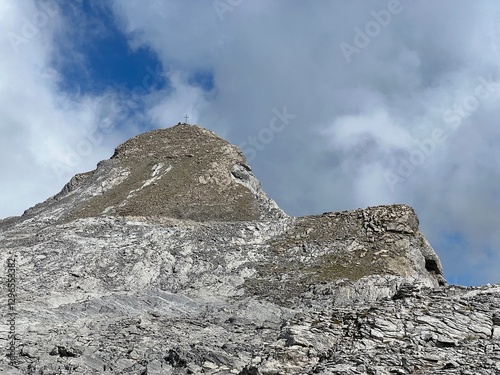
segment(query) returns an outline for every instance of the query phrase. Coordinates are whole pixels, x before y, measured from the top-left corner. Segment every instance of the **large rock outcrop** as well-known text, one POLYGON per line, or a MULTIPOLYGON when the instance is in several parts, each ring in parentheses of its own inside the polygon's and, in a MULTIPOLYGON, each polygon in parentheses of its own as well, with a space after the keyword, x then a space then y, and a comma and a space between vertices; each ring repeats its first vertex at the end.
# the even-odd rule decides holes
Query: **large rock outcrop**
POLYGON ((240 150, 208 130, 197 126, 179 125, 168 129, 159 129, 134 137, 118 147, 110 160, 100 162, 95 171, 76 175, 63 189, 58 195, 27 211, 24 216, 34 216, 54 222, 63 219, 69 220, 106 215, 127 217, 131 216, 162 217, 200 221, 241 221, 279 218, 285 216, 275 203, 265 195, 240 150))
MULTIPOLYGON (((286 215, 262 190, 240 150, 209 131, 198 126, 180 125, 142 134, 120 145, 111 159, 100 163, 95 171, 77 175, 57 195, 26 211, 23 216, 0 221, 1 262, 16 256, 16 361, 14 369, 5 355, 0 358, 5 373, 54 374, 370 374, 468 373, 493 374, 500 371, 500 287, 464 288, 446 285, 439 259, 419 229, 414 209, 404 205, 384 206, 298 218, 286 215)), ((9 326, 4 318, 0 326, 0 341, 6 349, 9 326)), ((5 276, 2 280, 2 305, 7 313, 7 286, 5 276)))

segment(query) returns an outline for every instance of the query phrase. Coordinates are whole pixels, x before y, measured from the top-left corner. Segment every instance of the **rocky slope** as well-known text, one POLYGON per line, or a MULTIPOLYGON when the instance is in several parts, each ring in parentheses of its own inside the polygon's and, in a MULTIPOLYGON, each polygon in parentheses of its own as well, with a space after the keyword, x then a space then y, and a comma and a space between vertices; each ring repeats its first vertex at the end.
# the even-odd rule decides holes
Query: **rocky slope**
POLYGON ((16 256, 16 355, 14 364, 8 358, 7 286, 6 273, 2 273, 1 290, 2 321, 0 327, 0 372, 12 374, 442 374, 500 374, 500 286, 469 288, 446 285, 439 259, 418 228, 418 220, 412 208, 402 205, 385 206, 297 218, 286 215, 263 191, 239 149, 199 126, 180 125, 139 135, 119 146, 111 159, 100 163, 95 171, 77 175, 57 195, 26 211, 23 216, 0 220, 0 259, 6 268, 8 256, 16 256))

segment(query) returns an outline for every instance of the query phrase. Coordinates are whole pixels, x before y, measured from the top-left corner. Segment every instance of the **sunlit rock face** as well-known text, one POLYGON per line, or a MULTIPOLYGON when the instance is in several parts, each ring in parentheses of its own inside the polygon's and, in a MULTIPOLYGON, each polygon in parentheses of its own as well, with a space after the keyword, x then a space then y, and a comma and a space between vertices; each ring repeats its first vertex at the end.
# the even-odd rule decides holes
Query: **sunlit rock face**
POLYGON ((210 131, 197 126, 178 125, 168 129, 159 129, 134 137, 118 147, 110 160, 100 162, 96 170, 75 176, 57 196, 28 211, 29 214, 42 213, 44 217, 55 219, 73 219, 106 215, 126 217, 135 216, 186 219, 200 222, 207 221, 238 221, 272 219, 286 216, 271 199, 265 195, 240 150, 210 131))
MULTIPOLYGON (((110 160, 100 162, 95 170, 77 175, 55 196, 25 212, 23 216, 0 220, 0 242, 3 265, 11 254, 16 254, 16 367, 9 367, 9 357, 0 357, 4 372, 15 374, 363 374, 472 373, 496 374, 500 369, 500 287, 464 288, 446 285, 439 259, 419 229, 418 219, 413 209, 404 205, 383 206, 297 218, 286 215, 262 190, 240 150, 209 130, 185 124, 141 134, 118 146, 110 160)), ((0 338, 6 342, 9 325, 4 319, 0 338)), ((2 306, 7 306, 7 285, 2 282, 2 306)))

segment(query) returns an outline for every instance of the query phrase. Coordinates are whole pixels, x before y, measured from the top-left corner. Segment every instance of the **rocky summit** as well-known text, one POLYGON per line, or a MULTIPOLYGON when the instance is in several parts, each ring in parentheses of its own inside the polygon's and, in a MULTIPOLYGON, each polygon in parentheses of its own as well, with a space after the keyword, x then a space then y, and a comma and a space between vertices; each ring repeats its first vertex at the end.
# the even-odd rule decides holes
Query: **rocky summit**
POLYGON ((382 206, 303 217, 292 217, 283 212, 264 192, 240 150, 202 127, 183 124, 138 135, 118 147, 111 159, 98 163, 96 170, 74 176, 59 193, 18 216, 0 220, 0 254, 4 271, 1 279, 0 374, 237 374, 241 375, 276 374, 500 374, 500 286, 463 287, 446 284, 440 260, 419 229, 419 221, 413 209, 405 205, 382 206))

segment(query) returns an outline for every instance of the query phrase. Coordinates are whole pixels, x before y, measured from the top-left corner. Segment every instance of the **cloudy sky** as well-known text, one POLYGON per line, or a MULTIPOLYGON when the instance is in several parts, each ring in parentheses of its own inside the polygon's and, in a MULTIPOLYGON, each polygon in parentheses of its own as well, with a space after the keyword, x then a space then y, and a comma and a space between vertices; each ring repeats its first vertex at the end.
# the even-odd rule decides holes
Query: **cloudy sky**
POLYGON ((500 73, 500 3, 496 1, 442 0, 438 2, 400 0, 360 2, 349 1, 189 0, 0 0, 0 217, 12 216, 58 192, 73 174, 94 169, 99 160, 110 158, 116 145, 143 131, 175 125, 187 114, 190 121, 210 129, 242 148, 268 194, 288 213, 296 216, 393 203, 406 203, 417 209, 423 231, 442 259, 448 282, 469 285, 500 282, 500 73))

